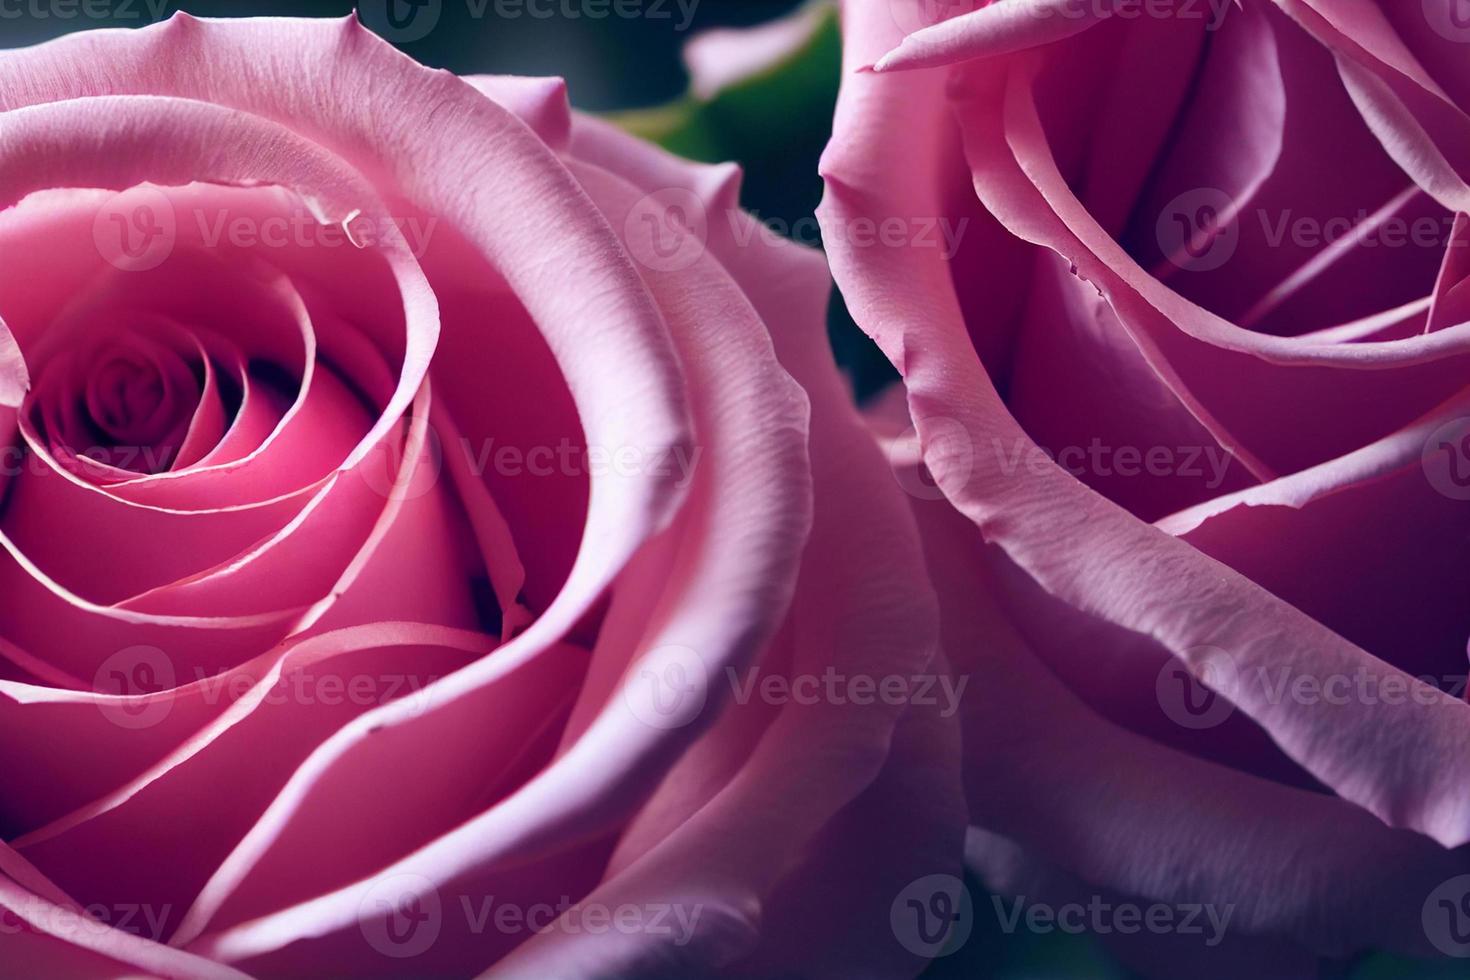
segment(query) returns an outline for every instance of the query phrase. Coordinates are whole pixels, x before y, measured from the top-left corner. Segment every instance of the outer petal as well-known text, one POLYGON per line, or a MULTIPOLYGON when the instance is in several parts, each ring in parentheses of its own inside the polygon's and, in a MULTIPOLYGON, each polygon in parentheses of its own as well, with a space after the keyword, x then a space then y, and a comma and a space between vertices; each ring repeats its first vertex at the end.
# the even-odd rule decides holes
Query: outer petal
POLYGON ((915 503, 934 579, 940 583, 945 643, 958 668, 986 678, 967 698, 964 730, 971 819, 979 826, 1014 839, 1094 886, 1176 906, 1206 902, 1231 911, 1230 931, 1291 941, 1320 955, 1338 956, 1364 949, 1391 949, 1412 955, 1435 955, 1421 924, 1422 904, 1438 884, 1469 867, 1465 855, 1443 849, 1420 835, 1387 827, 1349 802, 1321 793, 1291 788, 1197 758, 1115 727, 1088 708, 1047 670, 1015 621, 999 602, 1005 556, 965 534, 966 519, 941 500, 915 503))
POLYGON ((30 384, 28 371, 18 345, 7 326, 0 319, 0 406, 11 407, 19 407, 30 384))
POLYGON ((118 965, 172 980, 244 980, 246 975, 230 968, 133 935, 95 921, 74 907, 49 902, 25 890, 6 877, 0 876, 0 908, 19 919, 30 931, 13 940, 8 929, 0 935, 0 951, 7 953, 7 969, 14 963, 45 963, 48 969, 75 968, 113 977, 121 975, 118 965), (13 962, 8 956, 12 942, 20 948, 13 962), (63 950, 44 942, 42 936, 67 947, 63 950), (75 955, 74 950, 82 950, 94 955, 75 955))
MULTIPOLYGON (((1099 4, 1079 5, 1069 0, 1007 0, 987 3, 980 0, 971 11, 922 29, 905 37, 898 47, 883 56, 873 66, 876 71, 922 68, 972 59, 1003 55, 1070 37, 1096 25, 1110 14, 1099 4)), ((887 0, 895 11, 904 11, 906 4, 919 9, 922 0, 887 0)))
MULTIPOLYGON (((606 970, 609 956, 625 970, 656 975, 696 969, 713 958, 738 974, 788 970, 837 977, 855 969, 882 976, 911 974, 922 962, 898 945, 887 928, 888 905, 909 880, 952 870, 962 807, 955 794, 951 719, 920 705, 896 721, 892 706, 791 705, 763 726, 757 703, 739 704, 681 761, 621 841, 605 884, 588 899, 606 904, 666 898, 703 908, 707 918, 688 949, 631 937, 620 949, 548 932, 490 974, 606 970), (851 862, 866 841, 881 833, 888 839, 891 860, 801 928, 785 928, 783 909, 823 904, 833 865, 851 862), (926 802, 909 820, 895 815, 912 796, 926 802), (814 930, 824 931, 839 948, 810 949, 814 930), (804 840, 816 852, 792 868, 804 840)), ((790 644, 792 663, 782 668, 773 649, 758 663, 760 672, 813 677, 831 669, 843 677, 938 676, 946 671, 933 652, 928 597, 899 496, 854 413, 820 331, 827 293, 825 271, 816 254, 760 237, 753 219, 739 212, 733 186, 719 180, 720 168, 692 168, 600 124, 578 121, 572 152, 621 171, 649 192, 698 191, 709 218, 708 249, 744 287, 772 332, 779 357, 813 399, 812 446, 817 515, 783 646, 790 644)))

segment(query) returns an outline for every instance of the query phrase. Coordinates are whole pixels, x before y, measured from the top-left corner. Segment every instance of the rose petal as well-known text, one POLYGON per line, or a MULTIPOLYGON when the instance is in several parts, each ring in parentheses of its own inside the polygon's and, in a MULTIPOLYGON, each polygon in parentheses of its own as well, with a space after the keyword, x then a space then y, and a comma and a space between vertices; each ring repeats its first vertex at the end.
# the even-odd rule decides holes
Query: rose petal
MULTIPOLYGON (((1059 41, 1092 28, 1112 14, 1095 3, 1081 10, 1070 0, 1000 0, 907 35, 898 46, 872 64, 877 72, 923 68, 979 58, 993 57, 1059 41)), ((890 0, 889 6, 896 7, 905 0, 890 0)))

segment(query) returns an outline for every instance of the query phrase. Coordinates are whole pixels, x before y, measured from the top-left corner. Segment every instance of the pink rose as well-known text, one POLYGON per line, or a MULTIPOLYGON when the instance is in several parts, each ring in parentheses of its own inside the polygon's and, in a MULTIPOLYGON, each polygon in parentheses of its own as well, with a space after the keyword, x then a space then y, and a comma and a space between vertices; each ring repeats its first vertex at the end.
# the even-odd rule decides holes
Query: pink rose
POLYGON ((738 171, 683 162, 570 110, 557 80, 454 76, 417 65, 351 21, 206 22, 181 15, 154 29, 83 34, 0 56, 0 421, 6 433, 0 522, 0 972, 7 976, 532 976, 916 974, 926 948, 889 928, 891 903, 915 880, 958 873, 963 825, 954 719, 915 698, 800 696, 813 678, 850 685, 937 674, 937 620, 913 520, 832 365, 823 326, 829 280, 819 254, 756 234, 738 208, 738 171))
POLYGON ((971 862, 999 892, 1056 903, 1068 896, 1218 912, 1224 936, 1164 929, 1098 930, 1134 968, 1151 976, 1316 976, 1317 961, 1375 949, 1408 956, 1470 956, 1470 710, 1464 701, 1470 600, 1465 569, 1470 521, 1470 119, 1470 26, 1454 3, 1297 0, 1144 4, 1043 0, 948 4, 896 0, 845 5, 845 70, 834 139, 824 159, 823 231, 837 280, 856 318, 903 374, 907 404, 888 403, 878 420, 915 502, 942 608, 945 651, 958 670, 984 676, 964 714, 971 862), (932 224, 965 229, 955 251, 902 236, 932 224), (858 228, 895 221, 899 242, 862 240, 858 228))

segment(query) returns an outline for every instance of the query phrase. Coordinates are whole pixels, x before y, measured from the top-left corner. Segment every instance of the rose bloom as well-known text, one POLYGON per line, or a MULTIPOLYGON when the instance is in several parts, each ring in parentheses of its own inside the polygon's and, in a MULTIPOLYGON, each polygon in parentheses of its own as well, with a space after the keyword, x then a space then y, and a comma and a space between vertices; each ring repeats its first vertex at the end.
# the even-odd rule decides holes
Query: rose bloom
POLYGON ((420 67, 351 20, 208 22, 181 15, 149 30, 95 32, 0 55, 0 424, 5 432, 0 538, 0 973, 7 977, 472 976, 915 975, 925 961, 889 927, 891 902, 915 879, 960 871, 964 825, 955 719, 933 700, 792 695, 801 678, 909 678, 939 671, 937 610, 912 515, 830 359, 823 322, 830 281, 820 254, 752 232, 733 167, 691 165, 570 110, 558 80, 459 76, 420 67))
POLYGON ((1470 710, 1464 702, 1470 593, 1466 564, 1470 524, 1470 118, 1470 28, 1452 3, 1303 0, 1141 5, 1048 0, 942 3, 897 0, 844 5, 845 68, 821 216, 834 273, 855 317, 903 375, 904 392, 877 410, 901 477, 909 482, 943 608, 943 644, 956 669, 982 676, 963 718, 972 864, 994 890, 1038 901, 1102 900, 1229 915, 1223 939, 1146 926, 1098 930, 1131 967, 1149 976, 1315 976, 1318 962, 1376 949, 1410 957, 1470 956, 1470 710), (865 222, 895 222, 915 238, 875 242, 854 233, 865 222), (918 234, 937 222, 965 230, 952 254, 918 234))

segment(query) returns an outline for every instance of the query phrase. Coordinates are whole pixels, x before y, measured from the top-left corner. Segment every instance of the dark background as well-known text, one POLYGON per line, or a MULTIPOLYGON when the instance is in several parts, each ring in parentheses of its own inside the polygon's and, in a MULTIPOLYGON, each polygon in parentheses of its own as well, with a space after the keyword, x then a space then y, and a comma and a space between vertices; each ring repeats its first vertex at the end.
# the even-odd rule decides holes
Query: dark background
MULTIPOLYGON (((646 16, 591 18, 585 0, 565 0, 566 7, 584 14, 573 18, 560 13, 564 0, 537 0, 539 10, 556 10, 554 17, 536 18, 522 8, 518 16, 497 16, 497 0, 441 0, 438 23, 425 37, 398 45, 421 62, 460 73, 555 74, 568 79, 573 104, 589 110, 621 109, 659 104, 680 95, 686 85, 678 50, 690 34, 715 26, 751 24, 771 18, 798 5, 795 0, 684 0, 695 4, 691 25, 681 32, 682 11, 674 0, 642 0, 628 5, 646 10, 646 16)), ((0 0, 0 48, 29 44, 72 31, 100 27, 140 27, 181 9, 197 16, 342 16, 354 10, 353 0, 0 0)), ((516 10, 514 3, 498 9, 516 10)))

